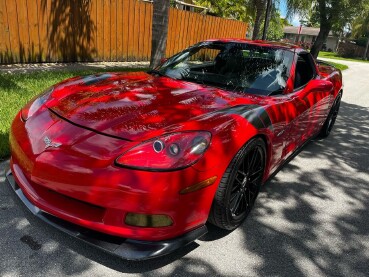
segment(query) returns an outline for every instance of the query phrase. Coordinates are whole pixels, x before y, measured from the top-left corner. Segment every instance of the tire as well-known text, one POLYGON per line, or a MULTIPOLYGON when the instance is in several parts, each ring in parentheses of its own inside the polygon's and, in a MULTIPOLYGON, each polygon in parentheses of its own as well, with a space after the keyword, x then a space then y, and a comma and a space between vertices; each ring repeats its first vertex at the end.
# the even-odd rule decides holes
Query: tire
POLYGON ((340 92, 337 96, 333 105, 332 106, 330 111, 326 119, 325 123, 324 123, 320 132, 319 135, 320 138, 324 138, 328 137, 333 127, 337 117, 341 101, 342 93, 340 92))
POLYGON ((266 147, 262 138, 255 138, 250 140, 247 144, 243 146, 231 161, 222 178, 214 198, 208 220, 212 224, 220 228, 228 230, 233 230, 239 226, 246 218, 251 210, 257 197, 262 181, 264 175, 266 160, 266 147))

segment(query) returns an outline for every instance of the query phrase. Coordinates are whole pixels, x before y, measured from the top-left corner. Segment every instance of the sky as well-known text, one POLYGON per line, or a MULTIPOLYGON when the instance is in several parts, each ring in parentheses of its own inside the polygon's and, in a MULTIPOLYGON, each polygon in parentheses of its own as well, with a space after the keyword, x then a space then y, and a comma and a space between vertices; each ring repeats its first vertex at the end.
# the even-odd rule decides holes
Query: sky
MULTIPOLYGON (((281 15, 281 17, 285 18, 286 16, 287 11, 286 8, 286 0, 280 0, 280 4, 279 8, 281 15)), ((295 26, 299 26, 300 24, 299 20, 300 20, 299 16, 297 15, 296 15, 291 19, 289 20, 292 25, 295 26)))

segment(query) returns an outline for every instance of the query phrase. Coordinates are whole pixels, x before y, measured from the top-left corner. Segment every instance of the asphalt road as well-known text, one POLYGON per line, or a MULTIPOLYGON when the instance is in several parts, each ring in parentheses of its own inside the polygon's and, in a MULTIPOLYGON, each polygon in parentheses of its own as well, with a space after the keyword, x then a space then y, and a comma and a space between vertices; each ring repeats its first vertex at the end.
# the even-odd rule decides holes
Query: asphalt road
POLYGON ((139 276, 335 276, 369 276, 369 270, 369 71, 369 63, 346 62, 351 68, 343 72, 345 85, 342 105, 335 127, 329 138, 312 142, 268 183, 264 186, 253 211, 241 227, 230 233, 211 228, 206 236, 187 247, 169 256, 145 262, 127 262, 111 256, 72 238, 46 225, 26 212, 13 202, 9 196, 11 192, 4 184, 4 169, 6 162, 0 165, 0 276, 57 276, 68 275, 91 276, 115 276, 125 274, 133 274, 139 276))

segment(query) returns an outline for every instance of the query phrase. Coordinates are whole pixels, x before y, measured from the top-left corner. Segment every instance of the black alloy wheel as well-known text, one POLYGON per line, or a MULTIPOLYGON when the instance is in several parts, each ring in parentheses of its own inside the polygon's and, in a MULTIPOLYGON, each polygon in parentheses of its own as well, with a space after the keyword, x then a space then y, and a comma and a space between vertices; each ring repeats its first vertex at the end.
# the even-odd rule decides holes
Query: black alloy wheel
POLYGON ((266 157, 266 147, 263 139, 258 137, 251 140, 244 146, 243 146, 232 160, 225 172, 219 185, 218 189, 214 198, 211 211, 209 215, 209 222, 223 229, 232 230, 238 227, 246 218, 253 206, 257 197, 260 187, 262 183, 265 169, 266 157))
POLYGON ((334 125, 339 111, 341 101, 342 93, 338 94, 333 105, 332 106, 327 118, 320 132, 319 136, 323 138, 328 137, 334 125))

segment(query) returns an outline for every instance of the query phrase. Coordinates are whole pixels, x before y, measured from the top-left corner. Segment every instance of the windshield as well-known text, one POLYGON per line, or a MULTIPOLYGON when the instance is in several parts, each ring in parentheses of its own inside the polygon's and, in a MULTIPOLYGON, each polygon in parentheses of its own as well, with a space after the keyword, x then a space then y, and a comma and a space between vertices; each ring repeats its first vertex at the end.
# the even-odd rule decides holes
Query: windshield
POLYGON ((289 76, 291 66, 293 59, 293 52, 287 50, 243 43, 204 42, 191 47, 173 56, 160 66, 154 70, 155 73, 173 78, 202 84, 251 93, 263 95, 269 95, 275 93, 281 93, 284 89, 289 76))

